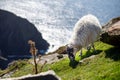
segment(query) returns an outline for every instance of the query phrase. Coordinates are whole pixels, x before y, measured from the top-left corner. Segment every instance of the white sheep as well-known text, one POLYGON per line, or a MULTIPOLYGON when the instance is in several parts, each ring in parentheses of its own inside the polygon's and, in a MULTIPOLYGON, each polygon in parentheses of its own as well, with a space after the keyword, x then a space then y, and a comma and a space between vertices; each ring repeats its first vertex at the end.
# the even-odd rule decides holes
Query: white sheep
POLYGON ((81 50, 81 54, 80 54, 82 57, 82 48, 89 46, 91 43, 93 48, 95 51, 94 45, 93 43, 97 40, 101 32, 102 28, 99 21, 94 15, 89 14, 85 16, 84 16, 76 23, 74 28, 73 31, 72 35, 68 44, 67 47, 68 57, 69 55, 70 60, 74 60, 76 52, 80 50, 81 50))

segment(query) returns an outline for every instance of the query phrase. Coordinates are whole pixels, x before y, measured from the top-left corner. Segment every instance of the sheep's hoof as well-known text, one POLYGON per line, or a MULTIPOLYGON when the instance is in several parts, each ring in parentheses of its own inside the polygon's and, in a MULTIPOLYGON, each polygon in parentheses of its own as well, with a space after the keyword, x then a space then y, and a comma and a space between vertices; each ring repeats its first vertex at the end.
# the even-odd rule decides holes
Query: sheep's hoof
POLYGON ((82 53, 81 54, 80 52, 79 57, 82 57, 82 53))

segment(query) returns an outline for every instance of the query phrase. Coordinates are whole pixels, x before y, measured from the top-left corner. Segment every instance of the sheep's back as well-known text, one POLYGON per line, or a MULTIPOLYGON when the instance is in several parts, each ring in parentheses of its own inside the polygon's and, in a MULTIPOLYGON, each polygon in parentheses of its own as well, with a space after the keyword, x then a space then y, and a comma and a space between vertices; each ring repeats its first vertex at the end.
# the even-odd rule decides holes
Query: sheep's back
POLYGON ((75 25, 73 33, 71 40, 70 40, 72 44, 76 45, 80 45, 84 47, 88 46, 88 45, 96 40, 99 35, 101 31, 101 26, 98 20, 95 16, 89 15, 82 17, 75 25))

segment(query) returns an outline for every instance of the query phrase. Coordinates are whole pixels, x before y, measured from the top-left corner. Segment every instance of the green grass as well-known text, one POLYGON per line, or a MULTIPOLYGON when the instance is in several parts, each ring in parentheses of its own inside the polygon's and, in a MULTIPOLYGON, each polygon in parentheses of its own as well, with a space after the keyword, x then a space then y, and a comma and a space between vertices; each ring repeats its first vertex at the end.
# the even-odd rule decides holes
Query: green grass
MULTIPOLYGON (((62 80, 120 80, 120 52, 119 48, 117 48, 113 46, 100 42, 96 42, 95 45, 95 47, 97 51, 97 53, 94 52, 93 49, 89 51, 88 51, 84 49, 83 52, 83 57, 79 57, 79 51, 76 56, 76 61, 75 63, 70 62, 68 58, 66 58, 58 62, 52 64, 46 65, 44 66, 43 71, 46 71, 50 69, 54 70, 58 76, 60 76, 62 80), (97 56, 91 59, 86 60, 84 63, 77 63, 77 61, 78 61, 84 58, 91 56, 91 55, 95 55, 97 56)), ((17 69, 15 73, 13 73, 12 77, 20 76, 28 74, 33 74, 33 65, 32 65, 28 63, 25 64, 27 65, 23 65, 17 69)), ((41 68, 39 67, 38 67, 39 69, 41 68)))
POLYGON ((95 45, 97 52, 98 53, 94 53, 93 50, 90 50, 88 53, 87 50, 84 50, 83 53, 83 57, 81 58, 77 55, 79 55, 79 51, 77 54, 76 59, 77 61, 84 58, 92 55, 96 55, 96 57, 92 59, 87 61, 83 64, 80 64, 80 63, 75 66, 77 67, 74 67, 74 68, 69 65, 70 63, 68 58, 56 63, 50 65, 46 65, 48 66, 56 72, 62 79, 63 80, 120 80, 120 52, 118 48, 116 48, 113 46, 100 42, 96 42, 95 45))

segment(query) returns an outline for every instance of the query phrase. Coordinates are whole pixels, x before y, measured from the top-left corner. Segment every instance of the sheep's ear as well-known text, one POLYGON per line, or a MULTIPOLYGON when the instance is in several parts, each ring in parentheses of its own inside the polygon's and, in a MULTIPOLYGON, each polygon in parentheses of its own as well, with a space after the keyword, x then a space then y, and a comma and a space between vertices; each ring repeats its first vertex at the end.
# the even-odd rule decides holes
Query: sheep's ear
POLYGON ((69 51, 70 48, 68 43, 66 46, 66 51, 69 51))
POLYGON ((67 44, 66 46, 70 48, 74 47, 71 45, 73 44, 67 44))

